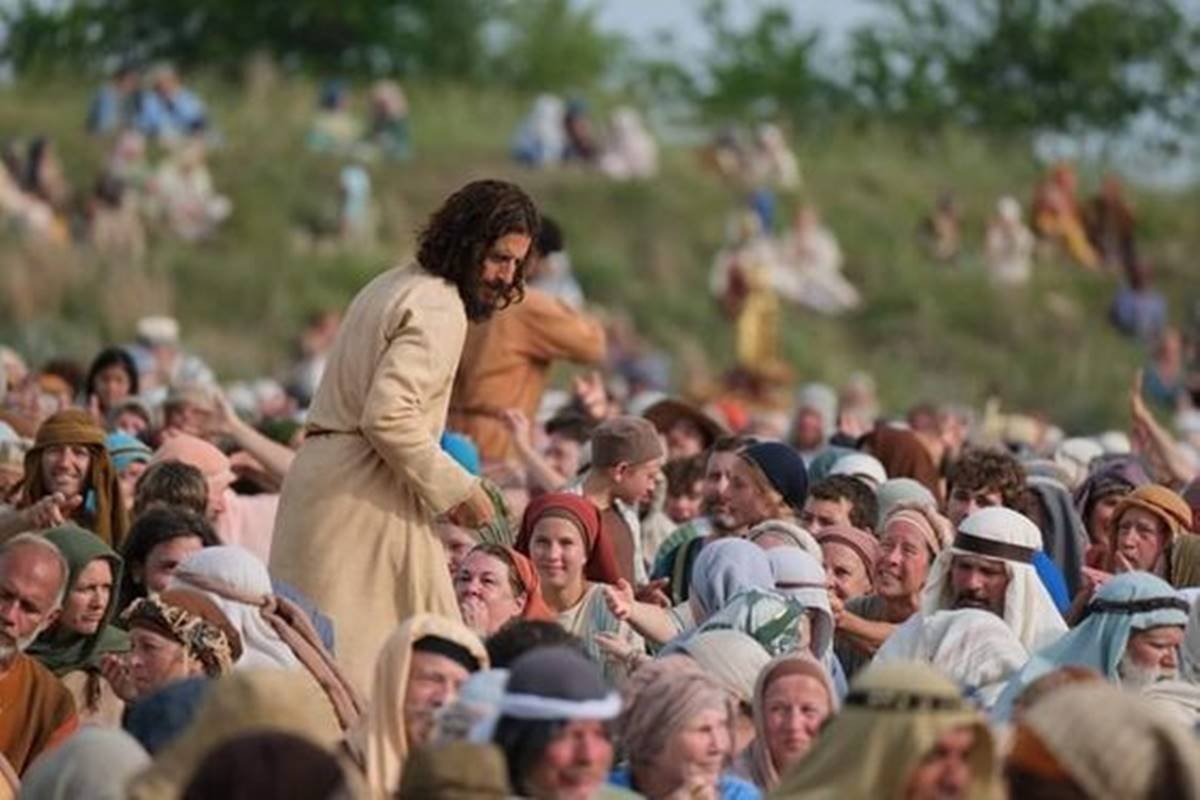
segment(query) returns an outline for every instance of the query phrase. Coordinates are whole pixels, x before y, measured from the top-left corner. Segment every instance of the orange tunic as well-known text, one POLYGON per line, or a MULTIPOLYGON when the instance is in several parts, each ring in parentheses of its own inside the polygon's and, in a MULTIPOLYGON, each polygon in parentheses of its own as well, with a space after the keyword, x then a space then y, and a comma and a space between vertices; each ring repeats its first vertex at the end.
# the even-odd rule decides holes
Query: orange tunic
POLYGON ((67 688, 47 669, 35 660, 19 653, 9 668, 0 675, 0 751, 19 775, 23 774, 29 765, 37 756, 69 737, 79 726, 73 698, 67 688))
POLYGON ((573 309, 554 296, 535 288, 527 288, 523 302, 495 314, 488 322, 470 325, 453 391, 448 427, 471 437, 485 462, 503 461, 509 454, 510 436, 498 412, 509 409, 519 410, 532 420, 545 389, 549 370, 554 360, 569 360, 583 365, 602 362, 606 353, 606 336, 598 321, 573 309))

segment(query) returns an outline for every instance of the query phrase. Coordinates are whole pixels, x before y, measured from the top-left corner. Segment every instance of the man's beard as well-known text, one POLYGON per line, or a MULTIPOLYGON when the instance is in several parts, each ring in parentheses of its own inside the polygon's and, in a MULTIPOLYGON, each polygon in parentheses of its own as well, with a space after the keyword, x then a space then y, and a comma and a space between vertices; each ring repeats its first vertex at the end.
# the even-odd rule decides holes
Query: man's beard
POLYGON ((0 662, 6 662, 12 659, 16 655, 20 653, 24 653, 40 635, 47 626, 39 626, 34 632, 24 639, 15 638, 6 633, 0 632, 0 662))
POLYGON ((1117 668, 1118 676, 1122 685, 1134 689, 1141 689, 1163 681, 1174 680, 1178 678, 1178 670, 1158 667, 1143 667, 1135 663, 1127 651, 1122 656, 1117 668))
POLYGON ((509 303, 508 298, 513 288, 511 284, 501 281, 495 281, 487 283, 480 281, 467 286, 461 293, 467 318, 473 322, 482 322, 490 318, 495 312, 509 303))
POLYGON ((953 607, 955 609, 975 609, 987 611, 1003 618, 1003 607, 998 609, 993 607, 986 598, 977 597, 968 595, 959 595, 955 597, 953 607))

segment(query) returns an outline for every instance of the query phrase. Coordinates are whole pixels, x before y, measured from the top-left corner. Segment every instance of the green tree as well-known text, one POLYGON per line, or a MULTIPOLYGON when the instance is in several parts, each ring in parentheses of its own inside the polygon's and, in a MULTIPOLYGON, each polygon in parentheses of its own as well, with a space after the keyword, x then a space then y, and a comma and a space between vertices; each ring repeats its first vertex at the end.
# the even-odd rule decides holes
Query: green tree
POLYGON ((494 0, 219 0, 77 0, 55 3, 20 0, 0 10, 0 20, 6 32, 2 53, 19 74, 35 70, 103 68, 121 61, 148 61, 165 57, 188 67, 235 68, 251 53, 267 51, 283 62, 329 72, 423 74, 467 79, 483 73, 487 58, 482 32, 493 10, 494 0))
POLYGON ((557 92, 594 87, 609 74, 612 66, 623 53, 625 46, 619 37, 601 32, 596 23, 596 6, 588 5, 578 8, 568 0, 510 0, 503 6, 501 18, 504 24, 500 45, 491 74, 520 89, 557 92))
POLYGON ((1197 110, 1194 102, 1180 102, 1195 95, 1200 66, 1196 57, 1197 29, 1171 0, 876 0, 895 20, 890 24, 860 29, 853 38, 851 91, 864 113, 922 125, 959 123, 1001 133, 1026 133, 1034 131, 1119 130, 1141 115, 1149 113, 1171 122, 1180 122, 1197 110))

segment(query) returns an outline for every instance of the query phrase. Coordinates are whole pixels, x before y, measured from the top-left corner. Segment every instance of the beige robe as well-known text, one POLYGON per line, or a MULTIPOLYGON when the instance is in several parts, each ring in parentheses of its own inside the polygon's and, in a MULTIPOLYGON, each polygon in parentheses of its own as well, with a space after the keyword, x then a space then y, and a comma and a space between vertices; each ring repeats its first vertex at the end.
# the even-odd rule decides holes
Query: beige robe
POLYGON ((308 435, 283 484, 269 564, 273 575, 304 591, 335 623, 337 660, 359 691, 368 690, 376 655, 398 624, 414 614, 426 612, 459 619, 459 612, 442 549, 431 528, 434 516, 455 506, 470 494, 476 480, 439 448, 452 384, 466 332, 465 311, 455 286, 412 265, 382 273, 360 292, 348 310, 308 416, 308 435))

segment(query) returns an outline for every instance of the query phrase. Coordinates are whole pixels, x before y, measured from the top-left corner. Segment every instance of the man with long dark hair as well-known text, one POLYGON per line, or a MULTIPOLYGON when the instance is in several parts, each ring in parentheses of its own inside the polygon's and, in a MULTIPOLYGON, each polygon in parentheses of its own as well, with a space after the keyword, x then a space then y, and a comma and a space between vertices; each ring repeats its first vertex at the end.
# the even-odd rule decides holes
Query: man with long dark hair
POLYGON ((416 263, 383 272, 359 293, 348 309, 308 415, 306 440, 284 482, 271 553, 271 573, 299 588, 335 620, 339 661, 360 690, 367 688, 378 650, 399 622, 421 611, 458 618, 455 594, 431 522, 440 513, 462 527, 478 527, 491 519, 492 505, 479 482, 438 447, 453 382, 469 320, 481 320, 522 297, 526 260, 540 220, 532 200, 518 186, 498 181, 476 181, 457 191, 434 213, 420 235, 416 263))

